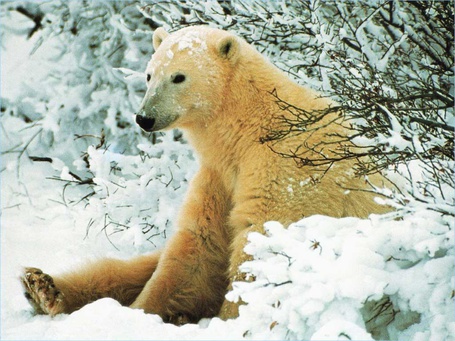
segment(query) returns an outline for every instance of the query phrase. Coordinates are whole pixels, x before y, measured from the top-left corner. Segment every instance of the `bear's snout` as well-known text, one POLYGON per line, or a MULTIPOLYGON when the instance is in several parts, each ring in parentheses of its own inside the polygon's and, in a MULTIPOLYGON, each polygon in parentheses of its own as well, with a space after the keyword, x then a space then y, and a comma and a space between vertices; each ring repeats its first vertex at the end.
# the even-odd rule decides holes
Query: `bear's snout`
POLYGON ((155 124, 155 119, 140 115, 136 115, 136 123, 145 131, 150 132, 152 131, 155 124))

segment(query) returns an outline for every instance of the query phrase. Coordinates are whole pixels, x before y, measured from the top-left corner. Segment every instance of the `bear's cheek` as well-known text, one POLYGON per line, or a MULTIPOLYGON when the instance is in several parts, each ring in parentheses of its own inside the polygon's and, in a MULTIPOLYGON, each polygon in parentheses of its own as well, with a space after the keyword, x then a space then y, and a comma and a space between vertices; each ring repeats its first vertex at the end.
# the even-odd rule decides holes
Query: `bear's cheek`
POLYGON ((191 110, 194 111, 205 111, 209 109, 211 107, 209 99, 204 97, 202 94, 198 93, 199 94, 194 94, 194 95, 191 102, 191 110))

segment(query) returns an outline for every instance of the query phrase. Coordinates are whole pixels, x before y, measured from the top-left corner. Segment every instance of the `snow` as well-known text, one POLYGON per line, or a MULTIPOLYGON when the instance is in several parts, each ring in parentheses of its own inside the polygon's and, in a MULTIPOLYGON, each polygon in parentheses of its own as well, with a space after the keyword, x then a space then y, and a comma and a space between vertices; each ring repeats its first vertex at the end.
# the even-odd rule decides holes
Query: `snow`
POLYGON ((167 52, 167 57, 172 60, 174 53, 170 50, 174 48, 177 51, 189 50, 188 54, 197 53, 201 53, 207 50, 207 45, 204 39, 204 33, 196 31, 188 31, 183 34, 180 34, 176 36, 171 36, 166 39, 166 43, 168 44, 170 48, 167 52))
MULTIPOLYGON (((380 216, 372 215, 366 219, 317 216, 307 217, 285 228, 278 222, 268 222, 265 226, 266 234, 251 233, 245 251, 253 257, 241 267, 254 282, 236 282, 226 298, 245 302, 237 319, 226 321, 214 318, 179 327, 165 323, 157 316, 128 308, 109 298, 96 301, 69 315, 50 316, 34 316, 23 294, 18 278, 23 266, 36 266, 51 274, 73 269, 86 261, 106 257, 127 258, 162 248, 175 229, 174 224, 190 180, 197 170, 198 164, 189 145, 181 141, 178 131, 154 136, 142 135, 133 122, 132 116, 145 91, 143 70, 150 52, 151 38, 145 27, 139 26, 134 37, 123 40, 126 58, 120 64, 107 58, 111 52, 106 43, 96 52, 82 48, 84 39, 94 38, 86 32, 66 46, 59 36, 47 36, 38 48, 38 34, 27 41, 26 35, 33 24, 18 13, 12 12, 11 17, 2 17, 2 111, 1 208, 1 309, 0 340, 125 340, 176 339, 180 340, 243 339, 366 340, 380 339, 407 340, 455 340, 455 312, 454 225, 452 207, 446 198, 454 198, 453 188, 428 188, 426 193, 411 185, 425 182, 428 172, 423 163, 417 160, 404 165, 390 174, 403 193, 413 193, 414 197, 400 196, 391 190, 381 190, 386 198, 377 198, 378 202, 393 205, 398 211, 380 216), (52 161, 33 162, 27 156, 49 157, 52 161), (105 129, 106 143, 100 146, 101 128, 105 129), (407 173, 414 182, 410 183, 398 175, 407 173), (117 124, 121 120, 132 123, 124 129, 117 124), (92 183, 82 185, 75 175, 84 180, 92 179, 92 183)), ((417 136, 406 142, 401 137, 402 126, 390 113, 391 129, 388 135, 375 140, 358 137, 359 144, 386 143, 398 149, 421 145, 417 136)), ((114 44, 120 33, 129 38, 122 15, 112 15, 107 22, 114 44)), ((198 37, 189 37, 178 48, 202 47, 198 37)), ((68 9, 75 17, 84 12, 70 1, 68 9)), ((284 4, 272 3, 284 12, 277 20, 285 20, 288 12, 284 4)), ((330 36, 321 29, 321 43, 331 45, 330 36)), ((222 13, 217 2, 209 2, 204 6, 222 13)), ((230 24, 232 17, 217 15, 217 20, 230 24)), ((390 51, 406 43, 404 35, 390 51)), ((180 9, 173 7, 169 15, 178 16, 180 9)), ((384 68, 389 57, 385 55, 382 61, 384 68)), ((297 183, 303 187, 310 179, 297 183)), ((285 189, 293 191, 290 183, 285 189)))

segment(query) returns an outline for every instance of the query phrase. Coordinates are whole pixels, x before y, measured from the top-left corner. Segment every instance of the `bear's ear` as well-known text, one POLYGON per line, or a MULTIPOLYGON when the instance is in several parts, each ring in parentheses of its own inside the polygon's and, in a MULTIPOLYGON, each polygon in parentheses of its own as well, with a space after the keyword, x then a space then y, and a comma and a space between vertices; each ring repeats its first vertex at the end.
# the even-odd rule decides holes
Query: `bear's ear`
POLYGON ((239 56, 240 52, 240 44, 238 40, 235 36, 228 36, 223 38, 218 42, 217 49, 218 52, 221 57, 231 61, 232 63, 236 62, 239 56))
POLYGON ((169 35, 161 26, 154 31, 153 38, 153 46, 155 50, 156 51, 161 44, 164 39, 169 35))

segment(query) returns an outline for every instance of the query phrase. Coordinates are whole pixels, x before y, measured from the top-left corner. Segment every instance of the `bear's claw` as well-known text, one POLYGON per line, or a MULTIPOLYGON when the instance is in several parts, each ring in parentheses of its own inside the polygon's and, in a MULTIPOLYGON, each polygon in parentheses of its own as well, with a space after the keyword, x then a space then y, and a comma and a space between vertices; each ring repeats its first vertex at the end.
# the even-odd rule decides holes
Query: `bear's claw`
POLYGON ((39 269, 35 268, 24 268, 24 274, 20 279, 25 291, 25 296, 37 314, 46 314, 53 316, 64 311, 63 293, 55 287, 53 278, 49 275, 44 273, 39 269))

